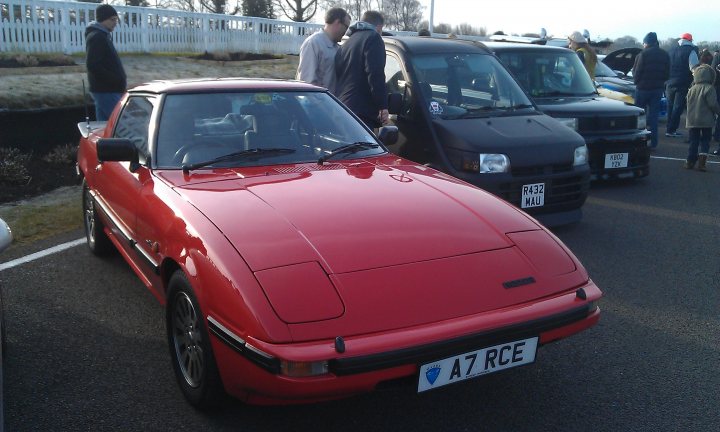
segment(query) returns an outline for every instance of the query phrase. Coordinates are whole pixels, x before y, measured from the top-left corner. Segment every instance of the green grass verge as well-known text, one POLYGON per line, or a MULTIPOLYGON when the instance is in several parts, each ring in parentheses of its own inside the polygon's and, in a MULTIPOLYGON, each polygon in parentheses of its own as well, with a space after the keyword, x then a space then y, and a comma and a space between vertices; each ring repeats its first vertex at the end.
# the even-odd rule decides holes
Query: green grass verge
POLYGON ((27 244, 59 234, 82 228, 82 216, 81 197, 79 193, 72 197, 62 201, 49 204, 35 203, 27 203, 20 205, 0 208, 0 216, 10 227, 13 234, 13 245, 27 244))

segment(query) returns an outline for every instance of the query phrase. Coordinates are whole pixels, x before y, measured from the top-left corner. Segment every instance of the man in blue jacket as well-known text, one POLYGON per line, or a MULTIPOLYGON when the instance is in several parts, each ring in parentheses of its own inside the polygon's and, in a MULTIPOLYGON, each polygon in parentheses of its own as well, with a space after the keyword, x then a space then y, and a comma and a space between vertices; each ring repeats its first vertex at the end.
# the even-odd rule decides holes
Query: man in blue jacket
POLYGON ((667 83, 666 92, 668 103, 668 118, 665 137, 678 137, 683 135, 676 131, 679 126, 681 116, 686 107, 686 99, 689 88, 693 81, 692 70, 699 62, 697 51, 697 47, 692 43, 692 35, 688 33, 684 33, 679 40, 677 45, 672 48, 669 53, 670 59, 670 75, 667 83))
POLYGON ((126 89, 127 81, 124 69, 112 40, 111 33, 117 25, 119 20, 117 11, 111 6, 107 4, 101 4, 96 8, 95 19, 85 30, 86 52, 86 62, 90 91, 95 103, 96 113, 96 120, 101 121, 107 120, 126 89))
POLYGON ((669 76, 670 61, 669 56, 659 45, 656 32, 649 32, 643 40, 644 50, 637 55, 633 69, 633 78, 636 85, 635 104, 639 107, 646 109, 647 123, 651 132, 651 149, 655 149, 658 144, 658 120, 662 95, 665 84, 669 76))
POLYGON ((377 11, 368 11, 363 14, 362 19, 349 27, 348 32, 349 37, 337 52, 335 59, 335 69, 337 77, 336 92, 338 98, 371 128, 377 128, 388 122, 388 116, 387 93, 385 83, 385 52, 384 43, 381 36, 385 18, 377 11))

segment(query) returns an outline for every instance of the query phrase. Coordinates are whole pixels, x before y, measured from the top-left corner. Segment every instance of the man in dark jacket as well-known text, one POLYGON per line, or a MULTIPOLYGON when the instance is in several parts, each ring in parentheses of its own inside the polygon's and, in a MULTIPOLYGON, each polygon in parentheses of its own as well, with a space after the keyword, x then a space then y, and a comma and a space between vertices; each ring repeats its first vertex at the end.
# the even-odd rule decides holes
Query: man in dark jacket
POLYGON ((388 122, 387 93, 385 83, 385 52, 384 43, 381 36, 384 19, 380 12, 368 11, 363 14, 362 19, 349 27, 348 32, 349 37, 340 48, 335 58, 335 67, 337 78, 337 97, 371 128, 376 128, 388 122))
POLYGON ((96 120, 101 121, 107 120, 126 89, 127 83, 125 71, 112 41, 111 33, 117 25, 119 20, 118 13, 111 5, 101 4, 96 8, 94 21, 85 30, 86 52, 86 62, 90 91, 95 102, 96 114, 96 120))
POLYGON ((692 35, 688 33, 684 33, 679 40, 677 45, 673 46, 669 52, 670 60, 670 73, 666 88, 666 93, 668 101, 668 118, 665 135, 668 137, 678 137, 683 135, 676 131, 679 126, 681 116, 686 107, 686 99, 688 90, 693 81, 692 70, 699 62, 697 51, 697 47, 692 43, 692 35))
POLYGON ((661 99, 665 83, 669 76, 670 60, 669 56, 659 45, 656 32, 649 32, 643 40, 644 50, 637 55, 633 69, 633 78, 636 85, 635 104, 639 107, 646 109, 647 123, 651 132, 651 140, 650 145, 653 150, 658 144, 658 122, 661 99))

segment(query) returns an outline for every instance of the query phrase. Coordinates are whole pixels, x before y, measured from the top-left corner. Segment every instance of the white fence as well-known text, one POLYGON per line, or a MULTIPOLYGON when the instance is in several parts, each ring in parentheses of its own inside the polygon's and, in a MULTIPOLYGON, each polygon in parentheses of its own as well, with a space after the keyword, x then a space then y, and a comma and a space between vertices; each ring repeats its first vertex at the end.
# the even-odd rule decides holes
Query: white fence
MULTIPOLYGON (((126 52, 245 52, 283 54, 297 54, 302 43, 306 36, 321 29, 323 25, 218 14, 199 13, 141 7, 114 6, 121 17, 120 22, 112 34, 117 51, 126 52)), ((43 0, 0 0, 0 52, 76 53, 85 51, 84 29, 95 17, 96 3, 43 0)))

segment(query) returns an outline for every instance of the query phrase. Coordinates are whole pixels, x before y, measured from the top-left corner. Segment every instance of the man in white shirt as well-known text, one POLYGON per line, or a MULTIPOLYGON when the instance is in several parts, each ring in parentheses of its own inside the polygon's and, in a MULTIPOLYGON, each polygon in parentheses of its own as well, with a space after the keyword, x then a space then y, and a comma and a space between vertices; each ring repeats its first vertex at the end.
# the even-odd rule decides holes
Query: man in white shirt
POLYGON ((325 24, 323 30, 313 34, 306 39, 301 46, 296 79, 319 86, 327 88, 334 93, 336 84, 335 65, 335 56, 339 47, 338 43, 346 32, 351 22, 351 17, 343 8, 330 8, 325 15, 325 24))

